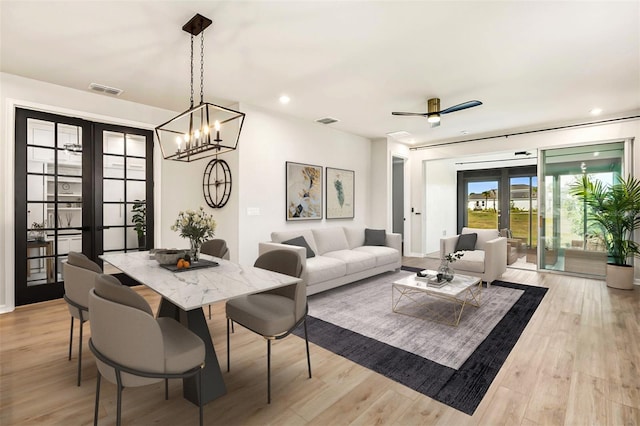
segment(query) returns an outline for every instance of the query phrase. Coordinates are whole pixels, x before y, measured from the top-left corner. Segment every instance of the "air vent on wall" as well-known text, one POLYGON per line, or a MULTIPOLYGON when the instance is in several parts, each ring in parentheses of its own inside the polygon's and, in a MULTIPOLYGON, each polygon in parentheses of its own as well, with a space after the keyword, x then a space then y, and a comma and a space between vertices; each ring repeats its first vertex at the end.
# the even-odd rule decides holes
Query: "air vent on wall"
POLYGON ((327 125, 330 124, 334 123, 339 121, 339 120, 329 117, 325 117, 323 118, 317 119, 316 122, 327 125))
POLYGON ((89 89, 98 92, 105 93, 110 95, 119 96, 123 91, 123 90, 116 88, 96 83, 92 83, 89 85, 89 89))

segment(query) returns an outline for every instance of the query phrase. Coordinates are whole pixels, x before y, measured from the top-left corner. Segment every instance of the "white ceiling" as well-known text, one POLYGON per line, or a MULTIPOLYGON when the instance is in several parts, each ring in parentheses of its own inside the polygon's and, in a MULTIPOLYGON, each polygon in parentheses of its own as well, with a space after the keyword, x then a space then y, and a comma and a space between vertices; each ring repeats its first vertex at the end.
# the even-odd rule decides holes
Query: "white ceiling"
MULTIPOLYGON (((549 125, 594 120, 589 111, 596 105, 604 110, 603 117, 636 114, 640 111, 640 1, 363 1, 136 1, 1 1, 1 71, 83 90, 94 82, 123 89, 122 99, 179 111, 189 108, 189 35, 180 28, 197 12, 213 20, 213 25, 205 31, 205 101, 227 104, 241 102, 309 120, 330 116, 341 121, 329 126, 370 138, 382 138, 389 132, 409 131, 418 145, 549 125), (391 111, 426 111, 426 99, 439 96, 442 109, 474 98, 483 102, 482 106, 442 116, 442 126, 431 129, 424 118, 391 116, 391 111), (277 101, 284 92, 292 98, 286 107, 277 101)), ((196 72, 196 104, 200 84, 196 72)))

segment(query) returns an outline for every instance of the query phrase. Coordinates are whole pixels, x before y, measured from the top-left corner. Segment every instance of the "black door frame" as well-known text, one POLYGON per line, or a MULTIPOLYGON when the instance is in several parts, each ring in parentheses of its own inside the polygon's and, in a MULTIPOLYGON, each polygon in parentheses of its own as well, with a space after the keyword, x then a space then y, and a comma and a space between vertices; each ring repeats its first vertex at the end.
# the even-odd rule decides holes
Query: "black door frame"
POLYGON ((510 194, 510 178, 515 177, 537 176, 537 165, 531 165, 527 166, 519 166, 489 169, 467 170, 457 171, 457 204, 459 207, 457 210, 457 230, 459 234, 465 225, 467 213, 466 192, 466 183, 472 181, 494 180, 498 181, 499 198, 500 202, 498 209, 498 229, 507 228, 510 222, 510 210, 509 206, 510 194))
MULTIPOLYGON (((27 232, 28 228, 27 217, 27 127, 28 118, 80 127, 82 131, 82 226, 76 229, 82 231, 82 252, 97 263, 102 264, 98 256, 102 253, 102 145, 97 143, 96 135, 98 130, 107 130, 145 136, 147 141, 146 151, 147 234, 146 247, 153 247, 154 224, 153 169, 153 131, 95 122, 73 117, 15 107, 15 135, 14 203, 15 209, 14 217, 15 259, 14 263, 15 289, 15 306, 60 298, 64 295, 63 281, 31 286, 27 286, 27 232)), ((53 269, 54 277, 58 278, 58 250, 54 245, 53 269)), ((55 245, 57 241, 58 225, 53 228, 55 245)), ((54 143, 57 153, 58 135, 55 131, 54 143)))

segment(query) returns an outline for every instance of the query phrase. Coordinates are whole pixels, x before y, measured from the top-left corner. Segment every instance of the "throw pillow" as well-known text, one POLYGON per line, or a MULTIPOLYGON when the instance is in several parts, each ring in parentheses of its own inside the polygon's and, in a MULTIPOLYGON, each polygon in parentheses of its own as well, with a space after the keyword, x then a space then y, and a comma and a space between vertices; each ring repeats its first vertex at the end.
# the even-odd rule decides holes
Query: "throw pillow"
POLYGON ((364 246, 386 246, 386 231, 383 229, 379 230, 366 228, 365 231, 365 239, 364 246))
POLYGON ((470 233, 464 234, 459 235, 455 248, 455 251, 470 250, 475 250, 476 240, 477 242, 477 233, 470 233))
POLYGON ((302 247, 306 248, 306 258, 310 258, 315 257, 315 254, 308 244, 306 240, 303 236, 298 236, 300 237, 293 238, 289 240, 283 241, 282 240, 282 244, 284 244, 302 247))

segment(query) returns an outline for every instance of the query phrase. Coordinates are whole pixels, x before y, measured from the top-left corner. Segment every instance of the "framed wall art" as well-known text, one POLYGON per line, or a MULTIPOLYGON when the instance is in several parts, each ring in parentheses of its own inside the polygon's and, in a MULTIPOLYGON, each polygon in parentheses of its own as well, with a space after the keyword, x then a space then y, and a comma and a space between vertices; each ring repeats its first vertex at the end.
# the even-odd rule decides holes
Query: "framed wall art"
POLYGON ((291 162, 286 162, 286 218, 288 221, 305 220, 315 220, 322 219, 323 215, 322 196, 322 167, 313 165, 291 162))
POLYGON ((355 171, 348 170, 326 167, 326 219, 345 219, 354 218, 354 199, 355 177, 355 171))

